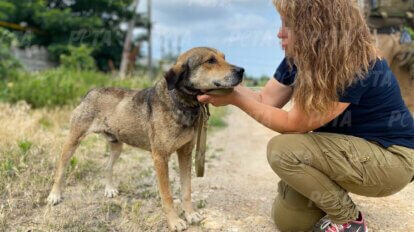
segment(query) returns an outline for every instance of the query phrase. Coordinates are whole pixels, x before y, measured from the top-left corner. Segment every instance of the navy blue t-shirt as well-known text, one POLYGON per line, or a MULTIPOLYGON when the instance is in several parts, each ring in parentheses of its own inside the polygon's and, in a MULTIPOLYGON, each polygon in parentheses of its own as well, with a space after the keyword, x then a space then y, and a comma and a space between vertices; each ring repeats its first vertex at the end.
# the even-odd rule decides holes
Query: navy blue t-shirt
MULTIPOLYGON (((364 79, 356 82, 346 89, 344 93, 340 95, 339 102, 351 103, 349 107, 338 117, 322 127, 313 131, 318 132, 326 132, 350 135, 360 137, 370 141, 374 141, 385 147, 389 147, 393 145, 398 145, 411 148, 414 148, 414 119, 404 102, 401 93, 397 80, 385 60, 378 59, 371 68, 364 79)), ((294 87, 297 69, 294 65, 291 69, 285 57, 273 77, 281 83, 294 87)))

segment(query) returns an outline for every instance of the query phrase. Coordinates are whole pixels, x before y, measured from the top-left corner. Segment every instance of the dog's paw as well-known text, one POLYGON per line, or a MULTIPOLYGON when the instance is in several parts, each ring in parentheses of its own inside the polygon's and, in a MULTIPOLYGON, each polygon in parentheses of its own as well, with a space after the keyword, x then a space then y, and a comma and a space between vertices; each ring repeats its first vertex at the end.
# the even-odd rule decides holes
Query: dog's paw
POLYGON ((113 187, 108 187, 108 185, 105 189, 105 196, 109 198, 112 198, 117 196, 119 192, 118 191, 117 189, 113 187))
POLYGON ((57 193, 51 192, 48 197, 47 200, 50 205, 55 205, 59 204, 62 200, 62 198, 60 193, 57 193))
POLYGON ((170 230, 175 232, 179 232, 183 231, 187 229, 187 223, 183 220, 177 217, 176 219, 167 219, 168 223, 168 226, 170 230))
POLYGON ((203 218, 199 213, 195 212, 190 212, 192 213, 184 213, 185 218, 188 223, 191 224, 196 224, 200 223, 203 219, 203 218))

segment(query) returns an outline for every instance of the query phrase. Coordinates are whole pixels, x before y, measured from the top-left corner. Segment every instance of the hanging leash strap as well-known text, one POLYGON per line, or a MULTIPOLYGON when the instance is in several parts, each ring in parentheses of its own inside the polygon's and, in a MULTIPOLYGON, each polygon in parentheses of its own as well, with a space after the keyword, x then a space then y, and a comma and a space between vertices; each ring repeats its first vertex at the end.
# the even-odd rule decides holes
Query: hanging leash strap
POLYGON ((195 164, 195 168, 197 177, 204 177, 205 165, 205 156, 206 148, 207 136, 208 120, 210 116, 209 108, 209 104, 200 104, 201 108, 201 112, 198 119, 197 126, 197 140, 196 145, 195 164))
MULTIPOLYGON (((206 146, 207 138, 208 120, 210 116, 209 105, 207 104, 200 103, 201 111, 198 119, 197 126, 197 139, 196 146, 195 163, 196 177, 204 177, 205 167, 205 160, 206 146)), ((229 94, 235 90, 232 87, 227 89, 217 89, 209 91, 208 92, 209 95, 224 95, 229 94)))

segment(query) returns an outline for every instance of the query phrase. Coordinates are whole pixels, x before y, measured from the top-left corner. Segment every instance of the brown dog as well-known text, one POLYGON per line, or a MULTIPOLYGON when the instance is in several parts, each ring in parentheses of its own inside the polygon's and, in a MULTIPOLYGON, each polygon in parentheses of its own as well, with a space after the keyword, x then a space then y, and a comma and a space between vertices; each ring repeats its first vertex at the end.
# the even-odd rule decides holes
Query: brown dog
POLYGON ((100 88, 91 90, 85 97, 79 106, 74 111, 71 121, 70 131, 58 162, 54 184, 48 198, 49 203, 55 205, 61 201, 61 189, 65 167, 81 141, 89 133, 100 133, 108 140, 111 152, 109 164, 106 170, 107 174, 105 194, 108 197, 114 197, 119 193, 112 182, 112 169, 121 152, 123 143, 151 151, 156 172, 163 210, 166 215, 169 229, 175 231, 181 231, 187 228, 186 222, 179 217, 173 208, 173 200, 171 194, 168 173, 168 161, 171 154, 177 152, 179 163, 182 198, 182 207, 185 212, 184 216, 188 223, 197 223, 203 218, 192 209, 191 194, 191 158, 196 136, 196 123, 200 113, 200 106, 196 96, 208 90, 216 89, 231 88, 242 82, 244 69, 227 63, 223 54, 215 49, 207 48, 194 48, 183 54, 178 58, 176 63, 163 79, 157 82, 155 86, 141 91, 135 91, 116 88, 100 88))

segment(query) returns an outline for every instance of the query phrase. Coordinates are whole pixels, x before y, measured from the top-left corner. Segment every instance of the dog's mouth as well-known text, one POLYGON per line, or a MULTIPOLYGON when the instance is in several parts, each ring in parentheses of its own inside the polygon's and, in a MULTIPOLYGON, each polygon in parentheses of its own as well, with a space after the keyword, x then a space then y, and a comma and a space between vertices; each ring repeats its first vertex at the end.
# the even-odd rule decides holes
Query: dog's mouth
POLYGON ((201 90, 200 90, 202 94, 212 95, 216 95, 221 96, 226 95, 232 93, 234 89, 232 88, 216 88, 218 89, 201 90))
POLYGON ((231 93, 235 87, 241 83, 242 82, 242 78, 238 79, 234 79, 230 85, 223 85, 222 83, 218 82, 214 82, 212 83, 216 86, 215 88, 205 89, 200 89, 200 92, 204 94, 212 94, 216 93, 216 94, 220 95, 220 93, 224 94, 231 93))
POLYGON ((234 87, 228 87, 226 88, 221 88, 205 89, 201 89, 200 92, 205 93, 203 94, 208 93, 216 91, 228 91, 233 90, 234 87))

